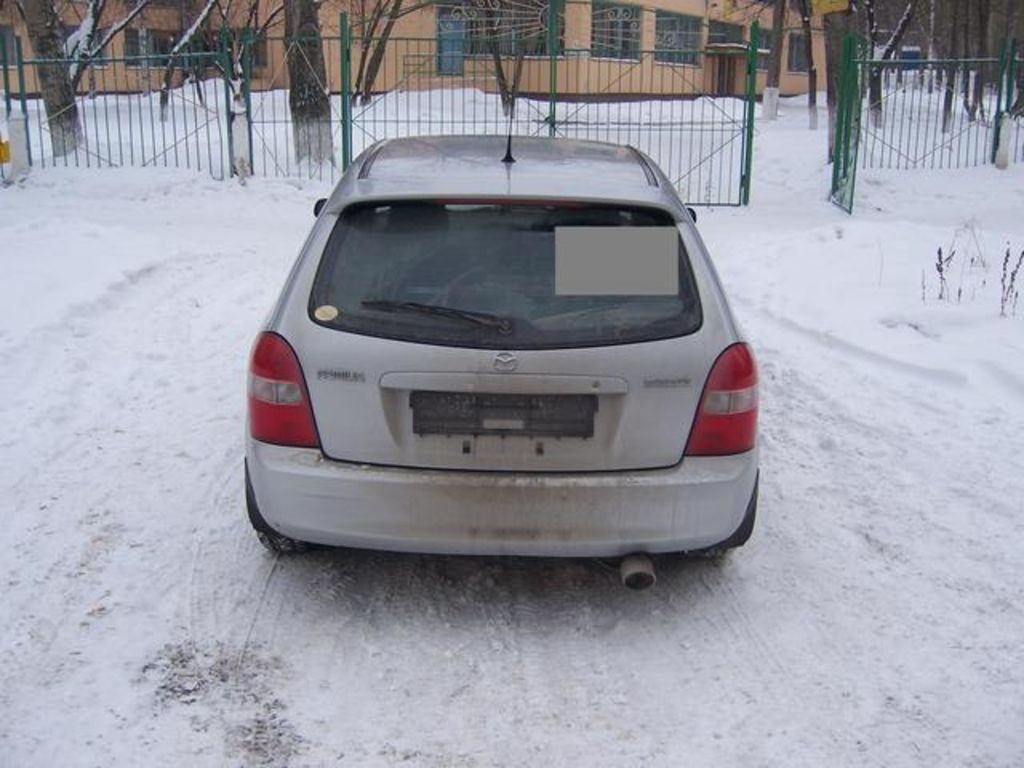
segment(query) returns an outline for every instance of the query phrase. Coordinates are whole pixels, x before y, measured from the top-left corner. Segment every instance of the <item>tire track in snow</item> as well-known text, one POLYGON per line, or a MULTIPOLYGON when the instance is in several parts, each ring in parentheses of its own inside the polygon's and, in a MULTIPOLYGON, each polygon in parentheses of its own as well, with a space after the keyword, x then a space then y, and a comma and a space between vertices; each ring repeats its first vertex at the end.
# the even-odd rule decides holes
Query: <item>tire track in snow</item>
MULTIPOLYGON (((966 634, 985 645, 970 617, 970 604, 983 600, 991 585, 1012 582, 1013 564, 993 557, 989 539, 1006 537, 1014 479, 994 476, 984 444, 1013 444, 1012 433, 1023 425, 1012 413, 992 411, 970 386, 944 386, 952 381, 940 376, 938 387, 920 388, 921 373, 887 365, 856 367, 842 347, 811 355, 802 345, 816 340, 780 324, 762 330, 768 343, 761 345, 763 401, 762 430, 762 524, 755 536, 778 547, 798 566, 781 571, 793 590, 783 598, 804 600, 813 611, 816 634, 807 659, 793 665, 796 687, 806 690, 813 679, 806 664, 817 656, 824 667, 865 670, 865 677, 816 681, 838 703, 837 718, 877 696, 885 700, 914 685, 890 665, 891 648, 904 648, 895 657, 919 659, 947 652, 942 645, 966 634), (951 440, 967 444, 957 451, 957 467, 967 484, 944 472, 943 449, 951 440), (822 587, 808 588, 805 574, 816 573, 822 587), (937 599, 945 601, 946 614, 932 614, 937 599), (840 564, 858 562, 858 572, 843 571, 840 564), (853 373, 855 387, 842 378, 853 373), (969 589, 961 583, 971 573, 969 589)), ((890 750, 911 737, 924 761, 944 761, 957 738, 964 743, 961 720, 936 715, 946 702, 937 700, 904 710, 911 714, 886 735, 890 750)), ((861 743, 849 756, 862 762, 873 759, 861 743)), ((976 679, 978 670, 956 664, 961 679, 976 679)), ((930 671, 912 662, 919 687, 930 671)), ((829 738, 842 745, 844 732, 833 729, 829 738)), ((1019 456, 1007 460, 1020 466, 1019 456)))
MULTIPOLYGON (((252 289, 263 272, 280 269, 268 263, 254 265, 251 256, 209 256, 175 260, 134 273, 93 302, 77 306, 63 321, 33 332, 20 346, 3 349, 5 418, 18 413, 12 444, 18 445, 19 461, 0 469, 12 509, 4 535, 18 551, 18 577, 11 576, 3 601, 5 614, 23 617, 0 634, 6 666, 5 689, 22 692, 14 712, 46 702, 54 713, 94 711, 87 723, 117 718, 117 729, 140 715, 90 709, 88 680, 103 674, 111 685, 132 689, 120 666, 134 656, 138 667, 180 627, 198 652, 205 653, 194 602, 195 566, 202 561, 208 537, 241 530, 240 505, 223 505, 225 483, 240 472, 242 385, 245 349, 269 298, 252 289), (42 617, 61 617, 44 644, 32 641, 42 617), (39 687, 39 672, 50 668, 59 676, 50 687, 39 687), (60 369, 55 371, 50 356, 55 348, 63 353, 60 369), (251 280, 232 280, 242 264, 251 280), (139 634, 138 627, 153 626, 153 635, 139 634), (224 349, 238 349, 237 356, 224 357, 224 349), (187 609, 176 616, 176 604, 187 609)), ((150 725, 134 730, 136 738, 149 739, 164 726, 150 725)), ((196 742, 212 746, 209 735, 196 742)), ((22 722, 33 722, 27 708, 22 722)))

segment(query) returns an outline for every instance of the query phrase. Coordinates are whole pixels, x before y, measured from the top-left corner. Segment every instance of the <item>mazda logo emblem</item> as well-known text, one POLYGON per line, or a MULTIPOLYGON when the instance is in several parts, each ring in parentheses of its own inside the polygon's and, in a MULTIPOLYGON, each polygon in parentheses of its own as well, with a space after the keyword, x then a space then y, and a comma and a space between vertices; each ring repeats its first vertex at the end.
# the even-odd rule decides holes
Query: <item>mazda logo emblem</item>
POLYGON ((516 370, 518 366, 518 359, 514 354, 507 352, 496 353, 493 363, 494 369, 499 372, 511 372, 516 370))

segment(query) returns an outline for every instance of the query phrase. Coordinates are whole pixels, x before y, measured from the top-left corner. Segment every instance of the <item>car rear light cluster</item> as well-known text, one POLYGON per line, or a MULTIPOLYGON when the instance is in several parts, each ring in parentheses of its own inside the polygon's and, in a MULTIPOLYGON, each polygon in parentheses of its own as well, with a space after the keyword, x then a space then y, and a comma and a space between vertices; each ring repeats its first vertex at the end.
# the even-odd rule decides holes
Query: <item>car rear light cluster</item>
POLYGON ((738 343, 729 347, 718 357, 707 379, 696 418, 685 452, 686 456, 717 456, 741 453, 752 449, 756 441, 758 405, 758 387, 756 363, 749 345, 738 343))
POLYGON ((262 442, 295 447, 319 447, 319 441, 302 370, 294 351, 285 339, 275 333, 263 332, 256 340, 251 355, 248 380, 249 431, 253 438, 262 442))

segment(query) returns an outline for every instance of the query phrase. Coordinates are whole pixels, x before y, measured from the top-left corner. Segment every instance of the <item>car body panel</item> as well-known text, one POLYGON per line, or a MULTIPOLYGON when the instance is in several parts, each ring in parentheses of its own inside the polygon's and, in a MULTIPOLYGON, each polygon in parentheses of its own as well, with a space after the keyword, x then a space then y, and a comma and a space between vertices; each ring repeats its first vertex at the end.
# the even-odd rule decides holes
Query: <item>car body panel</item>
POLYGON ((448 554, 550 556, 617 556, 639 551, 655 553, 699 550, 725 541, 741 525, 757 480, 757 450, 736 456, 690 458, 675 467, 652 471, 560 474, 422 471, 353 464, 325 459, 320 451, 267 445, 250 439, 247 449, 249 471, 264 519, 278 532, 298 540, 330 545, 397 551, 448 554))

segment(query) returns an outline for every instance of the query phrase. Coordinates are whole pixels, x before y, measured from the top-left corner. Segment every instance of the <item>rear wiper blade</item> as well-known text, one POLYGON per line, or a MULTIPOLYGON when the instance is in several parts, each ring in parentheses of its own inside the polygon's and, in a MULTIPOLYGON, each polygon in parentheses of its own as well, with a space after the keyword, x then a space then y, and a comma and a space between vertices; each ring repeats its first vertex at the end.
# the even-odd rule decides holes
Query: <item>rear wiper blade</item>
POLYGON ((487 313, 410 301, 384 300, 363 300, 360 305, 366 308, 394 312, 412 312, 434 316, 457 319, 473 323, 482 326, 496 329, 499 333, 506 335, 512 332, 512 323, 510 319, 487 313))

